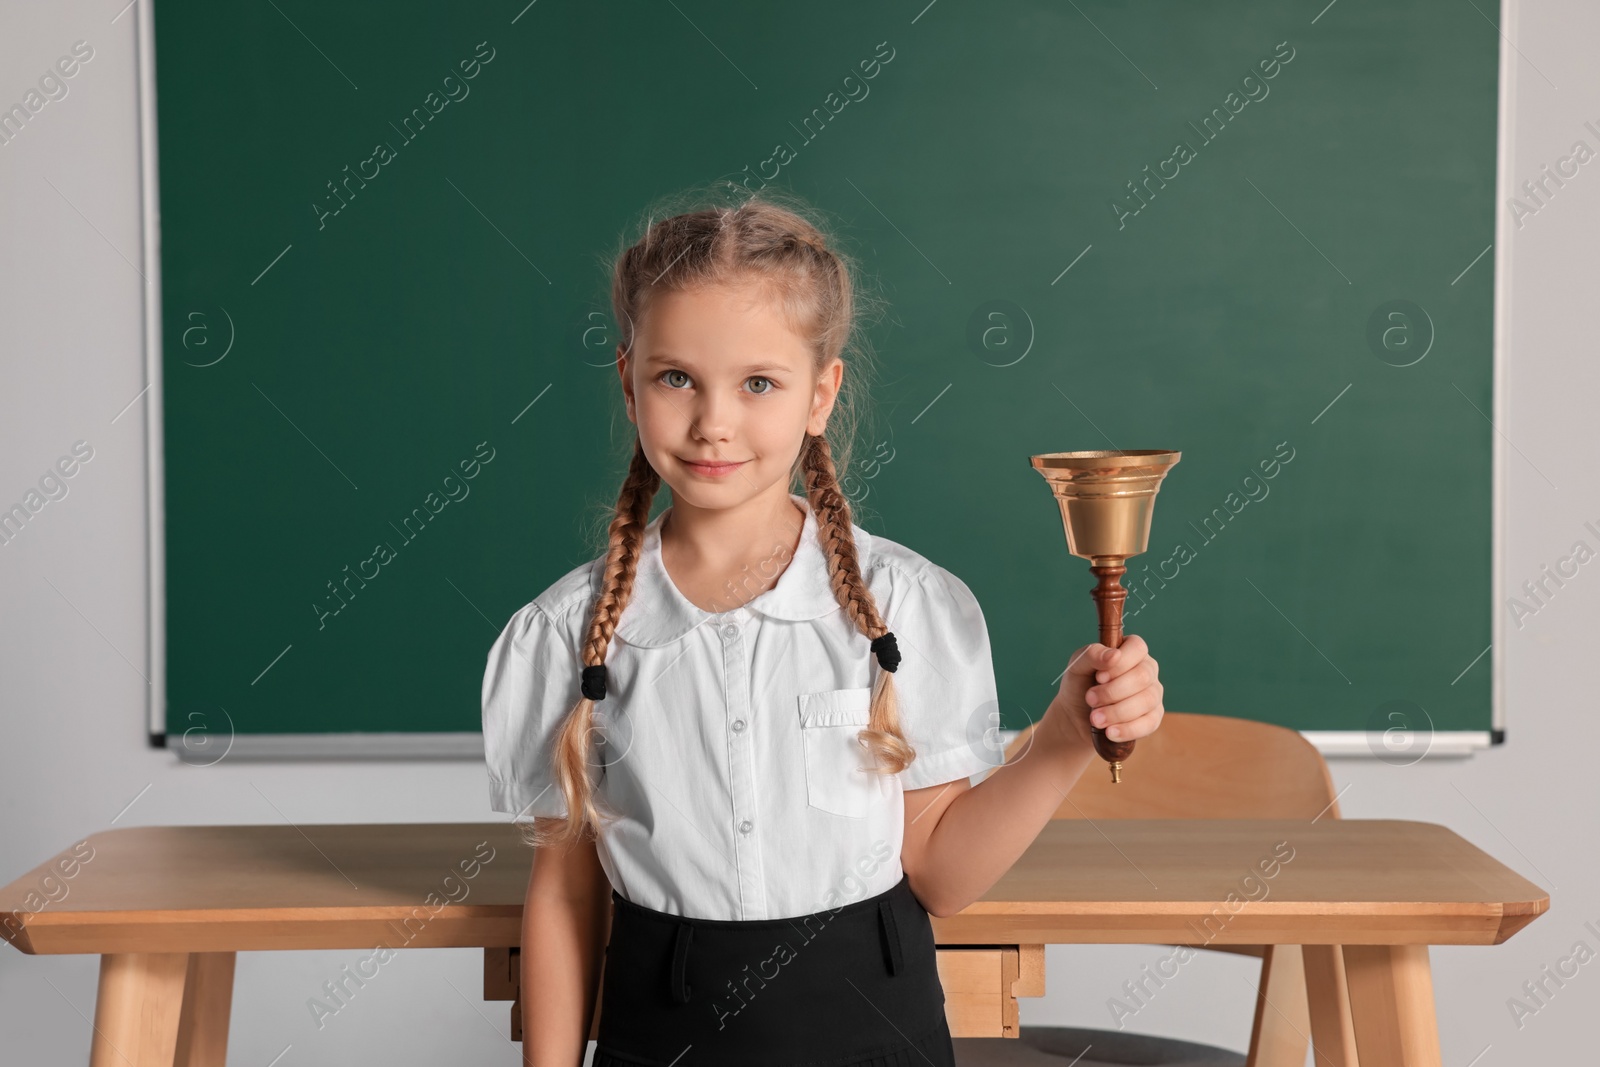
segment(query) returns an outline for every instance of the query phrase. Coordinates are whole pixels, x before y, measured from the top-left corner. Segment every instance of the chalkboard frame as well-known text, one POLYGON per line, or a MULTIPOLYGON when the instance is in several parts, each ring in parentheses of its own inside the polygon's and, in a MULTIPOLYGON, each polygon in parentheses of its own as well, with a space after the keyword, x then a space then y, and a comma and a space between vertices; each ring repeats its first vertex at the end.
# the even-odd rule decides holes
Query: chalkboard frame
MULTIPOLYGON (((484 742, 480 732, 359 733, 235 735, 224 725, 209 723, 202 726, 168 721, 165 492, 163 441, 162 300, 153 5, 143 4, 134 8, 138 139, 141 260, 148 283, 143 290, 142 355, 146 377, 145 406, 147 578, 148 627, 145 654, 147 679, 146 720, 148 747, 170 750, 187 762, 210 762, 220 740, 227 748, 219 755, 239 759, 482 759, 484 742), (211 748, 197 759, 194 735, 211 748)), ((1508 121, 1515 113, 1515 52, 1507 32, 1516 26, 1518 0, 1501 0, 1499 7, 1498 84, 1493 265, 1492 413, 1495 426, 1505 425, 1512 266, 1509 242, 1514 231, 1506 192, 1513 187, 1514 144, 1508 121)), ((1498 601, 1505 586, 1506 510, 1509 453, 1503 435, 1491 436, 1492 523, 1490 600, 1491 644, 1479 657, 1489 656, 1492 729, 1439 731, 1432 735, 1426 757, 1462 757, 1505 742, 1505 616, 1498 601)), ((1301 730, 1301 734, 1326 757, 1383 758, 1368 732, 1352 730, 1301 730)), ((1016 731, 1002 731, 1004 741, 1016 731)))

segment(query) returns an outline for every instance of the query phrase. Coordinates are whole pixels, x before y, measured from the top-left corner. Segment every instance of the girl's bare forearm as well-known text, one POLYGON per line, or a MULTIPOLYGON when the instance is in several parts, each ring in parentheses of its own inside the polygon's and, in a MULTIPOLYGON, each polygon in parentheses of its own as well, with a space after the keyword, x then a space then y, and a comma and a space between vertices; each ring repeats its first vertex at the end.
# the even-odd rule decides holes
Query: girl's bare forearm
POLYGON ((1053 728, 1058 724, 1047 715, 1032 732, 1033 743, 948 804, 928 839, 924 885, 918 889, 931 913, 942 917, 959 912, 986 892, 1018 859, 1046 825, 1096 755, 1091 745, 1069 732, 1053 728))
POLYGON ((542 848, 536 852, 523 911, 520 962, 524 1067, 578 1067, 583 1063, 598 995, 601 966, 610 918, 609 886, 591 840, 568 849, 542 848))
POLYGON ((526 1067, 577 1067, 583 1063, 596 1000, 604 921, 603 910, 553 901, 530 902, 524 913, 521 965, 521 987, 523 1018, 523 1062, 526 1067))

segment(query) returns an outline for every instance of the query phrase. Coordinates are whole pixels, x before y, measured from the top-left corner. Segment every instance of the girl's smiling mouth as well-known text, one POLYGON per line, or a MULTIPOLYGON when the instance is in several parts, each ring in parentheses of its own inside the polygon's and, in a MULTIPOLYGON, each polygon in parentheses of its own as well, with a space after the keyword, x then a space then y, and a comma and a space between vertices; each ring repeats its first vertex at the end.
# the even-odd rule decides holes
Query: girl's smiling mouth
POLYGON ((681 461, 693 473, 709 477, 721 477, 729 474, 743 466, 745 461, 733 462, 714 461, 710 462, 700 462, 686 459, 681 461))

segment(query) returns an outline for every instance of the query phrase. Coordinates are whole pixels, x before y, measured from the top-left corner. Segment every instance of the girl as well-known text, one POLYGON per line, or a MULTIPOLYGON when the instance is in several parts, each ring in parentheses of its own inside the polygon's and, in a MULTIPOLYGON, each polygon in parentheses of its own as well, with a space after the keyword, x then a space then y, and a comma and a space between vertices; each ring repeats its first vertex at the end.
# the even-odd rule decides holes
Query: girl
POLYGON ((969 778, 996 765, 984 735, 999 720, 996 687, 983 611, 963 581, 905 546, 853 525, 828 432, 845 448, 849 385, 843 354, 857 327, 851 268, 799 205, 764 192, 733 207, 715 206, 655 220, 614 263, 611 301, 623 334, 616 365, 636 441, 603 556, 573 570, 516 613, 489 652, 483 691, 483 724, 494 809, 532 822, 534 855, 521 936, 524 1063, 545 1067, 582 1064, 597 993, 603 993, 594 1067, 798 1065, 877 1067, 954 1064, 929 915, 951 916, 982 895, 1021 855, 1095 756, 1090 729, 1104 725, 1113 739, 1149 736, 1164 715, 1156 662, 1139 636, 1075 651, 1028 750, 972 786, 969 778), (651 502, 665 481, 672 504, 651 521, 651 502))

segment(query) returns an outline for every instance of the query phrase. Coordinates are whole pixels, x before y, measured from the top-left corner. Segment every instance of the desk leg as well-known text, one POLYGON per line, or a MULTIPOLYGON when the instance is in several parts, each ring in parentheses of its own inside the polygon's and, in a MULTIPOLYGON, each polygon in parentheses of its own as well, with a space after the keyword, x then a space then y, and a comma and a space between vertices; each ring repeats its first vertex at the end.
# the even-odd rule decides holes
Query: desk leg
POLYGON ((1355 1037, 1343 956, 1338 945, 1302 945, 1316 1067, 1355 1067, 1358 1063, 1355 1037))
POLYGON ((127 953, 103 955, 99 977, 90 1067, 221 1067, 224 1062, 234 966, 234 953, 127 953))
MULTIPOLYGON (((1301 958, 1301 946, 1278 944, 1263 946, 1263 963, 1250 1045, 1246 1067, 1304 1067, 1307 1050, 1310 1044, 1305 973, 1301 958)), ((1326 1067, 1318 1061, 1317 1067, 1326 1067)))
POLYGON ((190 954, 175 1058, 174 1067, 224 1067, 226 1056, 236 955, 231 952, 190 954))
POLYGON ((174 1061, 190 956, 185 953, 129 953, 102 955, 99 977, 90 1067, 169 1067, 174 1061))
POLYGON ((1427 945, 1346 945, 1342 947, 1360 1067, 1442 1067, 1427 945))

